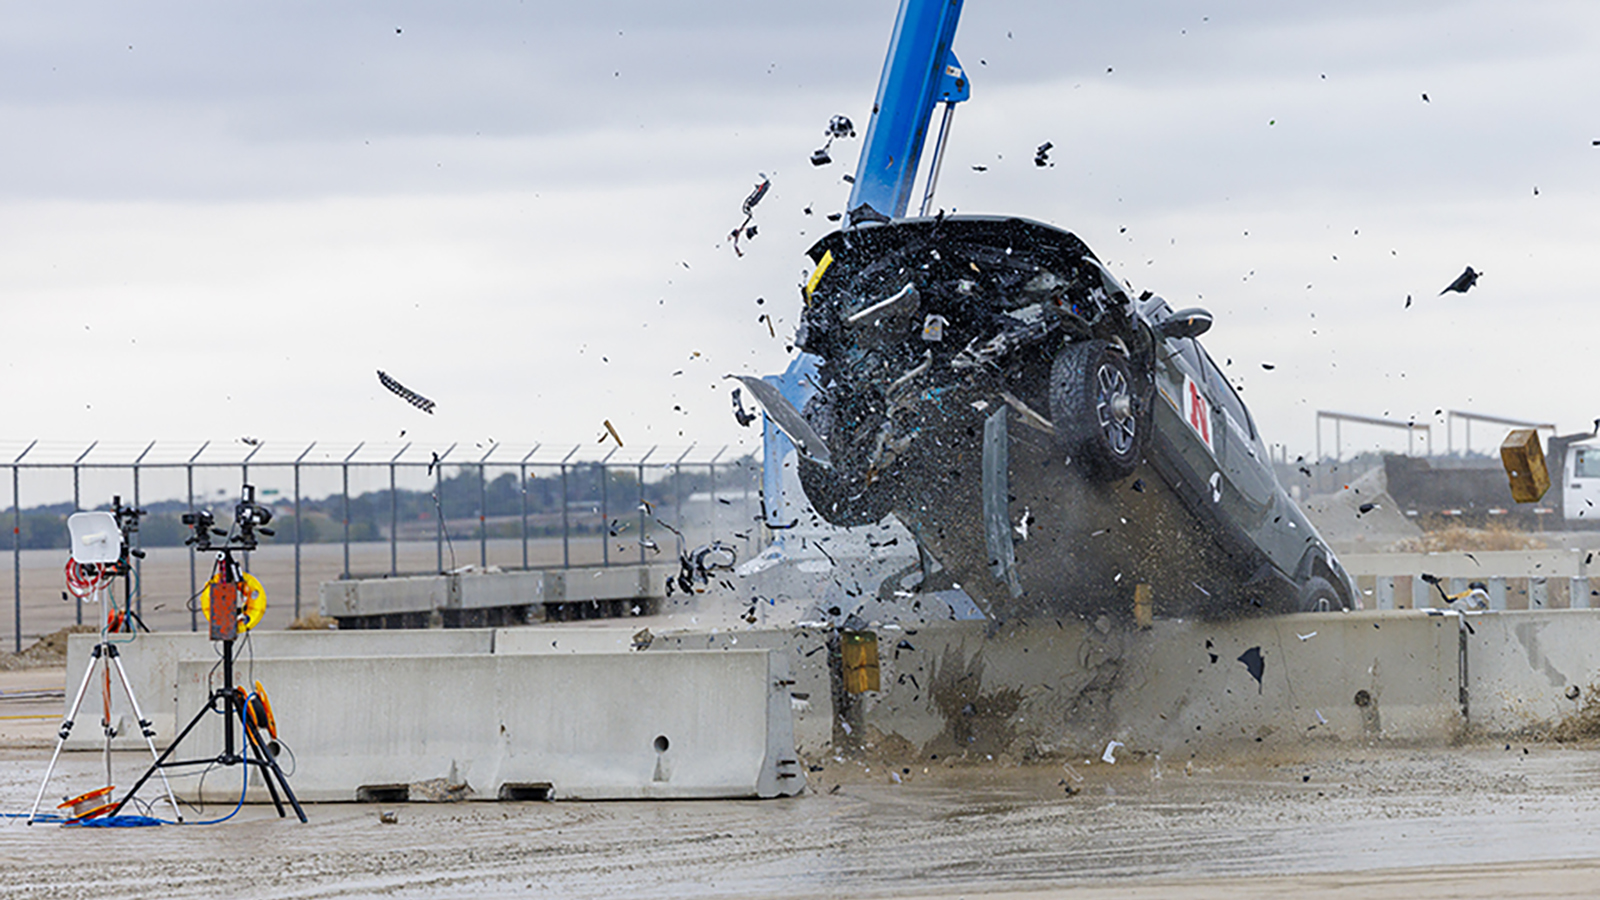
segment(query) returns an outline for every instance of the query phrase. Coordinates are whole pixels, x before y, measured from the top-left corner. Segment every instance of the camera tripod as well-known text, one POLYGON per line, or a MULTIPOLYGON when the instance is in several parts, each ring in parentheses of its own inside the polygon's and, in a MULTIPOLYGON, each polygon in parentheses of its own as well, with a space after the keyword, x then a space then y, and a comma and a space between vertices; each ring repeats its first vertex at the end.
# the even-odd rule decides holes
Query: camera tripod
POLYGON ((231 545, 213 548, 203 539, 197 545, 198 549, 215 549, 221 553, 220 578, 212 583, 209 603, 210 637, 222 643, 222 686, 212 691, 206 703, 177 735, 169 746, 111 812, 114 816, 153 775, 159 774, 165 782, 165 769, 201 765, 228 767, 239 765, 258 767, 279 816, 286 817, 285 798, 292 807, 301 823, 308 820, 276 758, 276 742, 269 742, 261 733, 264 706, 257 706, 258 697, 234 685, 234 645, 238 635, 241 600, 244 593, 244 576, 233 556, 234 551, 251 548, 231 545), (190 734, 208 714, 219 713, 224 719, 222 752, 216 756, 190 759, 170 759, 190 734), (236 743, 235 725, 242 731, 236 743))
MULTIPOLYGON (((154 729, 143 713, 122 664, 117 645, 109 640, 110 628, 106 606, 115 610, 115 600, 111 596, 111 581, 118 576, 129 579, 128 549, 125 537, 131 520, 135 529, 138 515, 143 511, 128 510, 126 516, 119 502, 117 509, 117 521, 123 532, 124 540, 119 561, 108 566, 97 565, 93 590, 101 605, 101 629, 73 703, 60 728, 56 745, 27 821, 30 825, 37 821, 39 809, 65 743, 80 712, 91 682, 98 671, 103 675, 104 712, 101 724, 105 737, 106 784, 111 782, 111 741, 115 734, 111 719, 111 674, 113 670, 132 709, 141 733, 154 759, 160 759, 153 741, 154 729)), ((170 785, 163 772, 162 780, 168 802, 172 805, 177 821, 182 822, 182 815, 170 785)), ((68 565, 81 571, 88 568, 74 561, 68 565)), ((87 817, 99 811, 75 813, 75 817, 87 817)))

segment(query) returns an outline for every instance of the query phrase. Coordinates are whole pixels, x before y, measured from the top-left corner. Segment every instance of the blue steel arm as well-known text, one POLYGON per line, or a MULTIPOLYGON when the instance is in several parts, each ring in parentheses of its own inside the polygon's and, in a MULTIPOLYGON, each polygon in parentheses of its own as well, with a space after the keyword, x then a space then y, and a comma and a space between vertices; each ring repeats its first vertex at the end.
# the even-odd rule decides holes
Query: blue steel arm
POLYGON ((848 204, 852 223, 863 219, 857 212, 865 205, 882 217, 900 218, 905 215, 934 107, 941 100, 953 103, 966 98, 966 78, 950 49, 964 0, 902 0, 848 204), (947 71, 955 69, 947 81, 947 71))

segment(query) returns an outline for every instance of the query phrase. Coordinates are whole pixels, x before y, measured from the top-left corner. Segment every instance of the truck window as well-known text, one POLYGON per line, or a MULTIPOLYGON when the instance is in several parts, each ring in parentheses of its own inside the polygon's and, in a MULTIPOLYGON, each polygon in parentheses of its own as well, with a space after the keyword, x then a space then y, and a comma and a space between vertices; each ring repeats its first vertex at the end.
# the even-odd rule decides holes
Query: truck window
POLYGON ((1576 451, 1574 462, 1574 477, 1585 478, 1600 478, 1600 448, 1592 447, 1578 447, 1576 451))
POLYGON ((1231 384, 1206 352, 1191 340, 1204 358, 1206 379, 1211 383, 1213 394, 1231 418, 1248 434, 1251 439, 1255 439, 1255 428, 1246 408, 1231 384))

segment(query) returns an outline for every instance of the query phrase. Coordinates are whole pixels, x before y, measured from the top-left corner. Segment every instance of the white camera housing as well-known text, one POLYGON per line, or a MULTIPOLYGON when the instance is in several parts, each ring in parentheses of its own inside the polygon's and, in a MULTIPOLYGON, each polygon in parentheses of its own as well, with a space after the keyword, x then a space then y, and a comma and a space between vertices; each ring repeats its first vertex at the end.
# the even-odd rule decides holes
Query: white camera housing
POLYGON ((80 564, 113 563, 119 561, 122 548, 122 536, 114 515, 109 512, 99 511, 75 513, 69 517, 68 524, 71 540, 71 555, 73 560, 80 564))

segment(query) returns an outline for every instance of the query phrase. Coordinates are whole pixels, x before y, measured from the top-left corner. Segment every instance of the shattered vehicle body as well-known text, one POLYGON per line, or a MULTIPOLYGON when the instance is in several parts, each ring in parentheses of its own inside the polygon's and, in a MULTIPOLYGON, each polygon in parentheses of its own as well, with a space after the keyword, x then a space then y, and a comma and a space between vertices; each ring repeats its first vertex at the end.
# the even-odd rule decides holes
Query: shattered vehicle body
POLYGON ((894 513, 917 538, 924 553, 924 591, 953 581, 993 617, 1131 614, 1136 584, 1149 584, 1156 613, 1170 617, 1351 608, 1359 595, 1335 556, 1277 481, 1264 444, 1238 395, 1195 338, 1211 324, 1204 310, 1174 311, 1157 295, 1134 296, 1074 234, 1019 218, 963 216, 898 220, 837 231, 816 243, 797 343, 820 360, 814 394, 801 411, 828 451, 799 458, 801 483, 818 514, 836 526, 863 525, 894 513))

